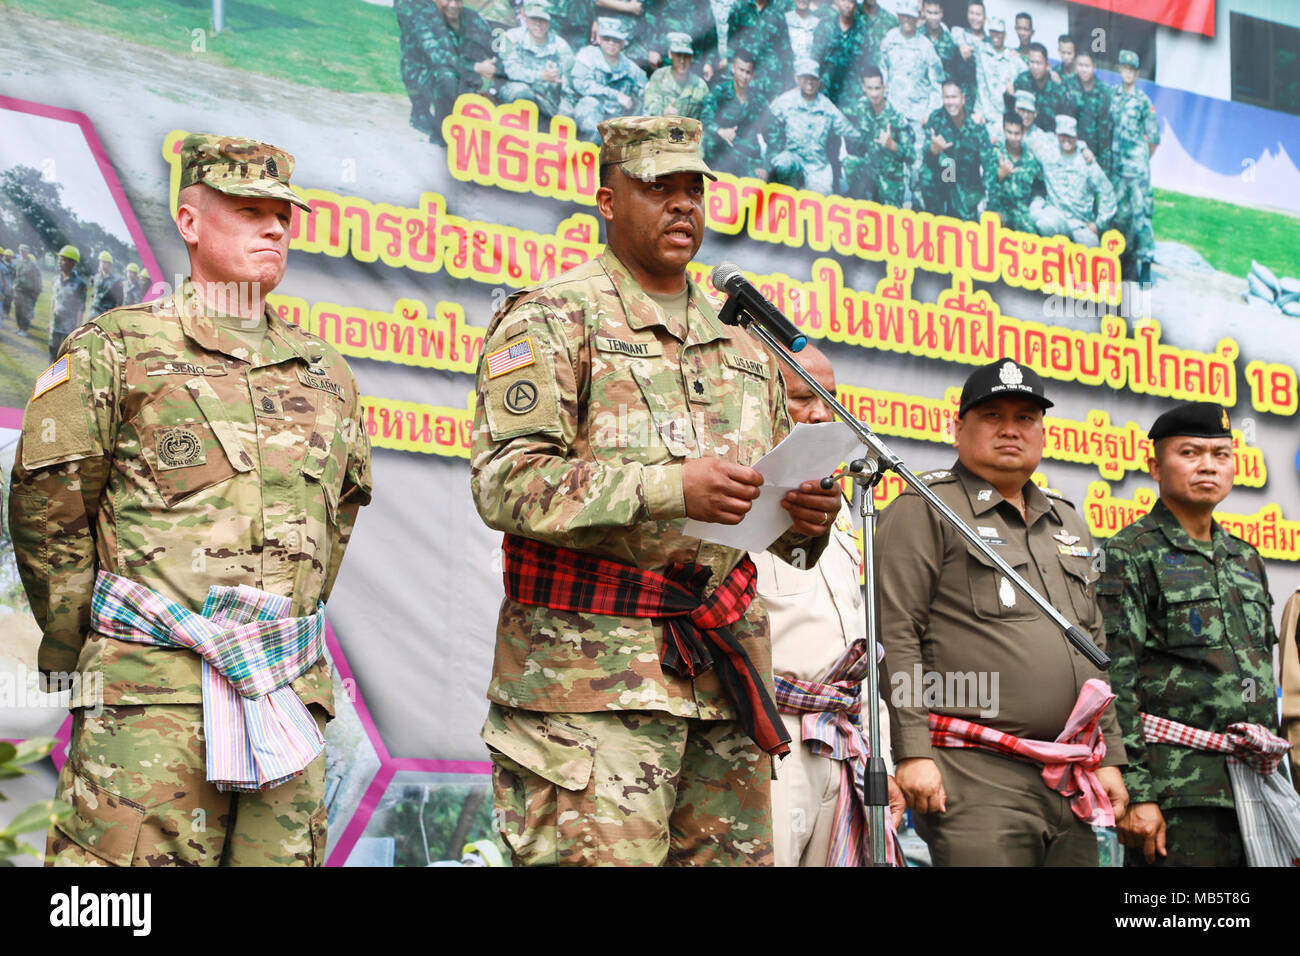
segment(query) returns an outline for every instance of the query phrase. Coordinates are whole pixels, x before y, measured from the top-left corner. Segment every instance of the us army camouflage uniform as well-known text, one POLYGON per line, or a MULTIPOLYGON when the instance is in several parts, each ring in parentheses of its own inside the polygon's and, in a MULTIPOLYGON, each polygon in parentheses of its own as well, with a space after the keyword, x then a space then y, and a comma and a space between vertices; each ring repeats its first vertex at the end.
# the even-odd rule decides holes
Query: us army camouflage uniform
POLYGON ((865 145, 865 156, 848 156, 843 163, 849 196, 901 207, 905 196, 907 172, 916 155, 914 130, 905 117, 886 100, 880 114, 876 113, 867 97, 863 94, 844 113, 850 124, 858 129, 865 145), (884 149, 876 140, 887 130, 897 145, 897 151, 884 149))
POLYGON ((1035 202, 1031 208, 1031 216, 1040 235, 1069 235, 1075 242, 1091 247, 1099 245, 1099 237, 1115 215, 1116 199, 1109 181, 1098 165, 1084 159, 1077 144, 1074 152, 1067 155, 1058 149, 1042 165, 1047 198, 1035 202), (1097 231, 1088 228, 1088 223, 1096 223, 1097 231))
POLYGON ((920 29, 910 38, 904 36, 899 28, 892 28, 884 39, 880 54, 879 66, 884 76, 891 103, 919 129, 934 109, 940 105, 943 68, 931 42, 920 29))
POLYGON ((832 135, 843 137, 851 153, 862 153, 862 137, 841 112, 824 94, 820 94, 811 102, 805 99, 800 88, 794 88, 780 95, 770 105, 767 137, 771 181, 784 183, 827 194, 836 189, 828 152, 828 144, 832 135))
MULTIPOLYGON (((741 330, 722 325, 701 289, 690 282, 687 324, 665 314, 610 251, 535 290, 516 294, 490 324, 484 353, 529 341, 535 362, 491 379, 480 362, 471 485, 478 512, 491 528, 661 572, 673 561, 696 561, 713 569, 709 591, 744 557, 741 551, 686 536, 680 462, 686 457, 715 456, 749 465, 790 430, 784 387, 774 360, 741 330), (533 387, 531 404, 517 400, 521 382, 533 387)), ((565 612, 503 600, 488 698, 494 703, 482 735, 493 750, 495 794, 504 832, 517 862, 605 864, 686 863, 771 863, 770 762, 736 723, 736 710, 711 669, 692 682, 662 669, 663 628, 652 619, 565 612), (646 819, 667 820, 671 828, 646 827, 646 819)), ((731 628, 770 689, 771 659, 766 614, 757 600, 731 628)), ((789 561, 799 547, 814 561, 827 541, 786 534, 774 546, 789 561)))
MULTIPOLYGON (((57 790, 78 812, 51 832, 49 855, 55 864, 321 863, 324 843, 323 754, 302 776, 262 794, 220 793, 203 778, 200 657, 188 651, 125 642, 88 630, 91 585, 98 568, 130 578, 197 612, 212 585, 247 585, 292 598, 291 614, 310 615, 330 593, 360 505, 370 497, 369 449, 354 376, 332 347, 267 310, 266 338, 256 354, 202 310, 189 282, 168 301, 113 310, 75 331, 63 348, 71 364, 71 377, 30 401, 16 455, 10 497, 10 524, 19 571, 43 636, 37 661, 42 672, 82 673, 84 687, 103 681, 103 716, 78 711, 72 744, 57 790)), ((321 723, 333 707, 330 671, 322 659, 291 685, 321 723)))
POLYGON ((60 274, 55 281, 51 298, 51 320, 48 343, 51 363, 56 359, 64 339, 80 326, 85 319, 87 296, 87 285, 83 276, 74 267, 67 276, 60 274))
POLYGON ((967 111, 960 127, 956 126, 946 111, 941 108, 933 112, 923 128, 921 153, 923 161, 918 178, 918 191, 927 211, 960 219, 974 220, 979 218, 979 206, 984 198, 985 171, 996 161, 984 126, 975 122, 967 111), (931 133, 937 133, 952 145, 937 156, 930 148, 931 133))
POLYGON ((537 104, 540 116, 545 119, 563 111, 564 83, 572 68, 574 55, 568 42, 556 34, 553 25, 541 47, 535 44, 524 26, 506 32, 502 56, 502 69, 507 80, 500 92, 500 102, 510 102, 519 99, 531 99, 537 104), (560 75, 560 83, 546 82, 541 77, 548 67, 553 67, 560 75))
POLYGON ((1036 191, 1043 189, 1043 171, 1040 163, 1032 151, 1022 145, 1019 161, 1013 159, 1004 144, 995 147, 992 160, 985 171, 986 211, 998 213, 1005 228, 1032 233, 1036 230, 1028 208, 1036 191), (998 179, 999 165, 1004 158, 1016 167, 1006 178, 998 179))
POLYGON ((858 93, 862 71, 871 64, 868 22, 855 12, 853 22, 847 31, 842 29, 837 15, 833 13, 822 20, 815 30, 811 58, 820 63, 822 84, 821 92, 840 109, 858 93))
POLYGON ((611 117, 638 112, 647 81, 646 73, 624 53, 620 52, 617 62, 611 67, 599 46, 588 46, 577 52, 569 78, 569 98, 575 102, 573 116, 580 136, 586 141, 598 142, 598 124, 611 117), (620 93, 630 97, 632 104, 627 109, 621 105, 618 98, 620 93))
MULTIPOLYGON (((1109 676, 1129 762, 1123 773, 1131 804, 1156 802, 1165 814, 1213 808, 1229 810, 1235 806, 1224 757, 1182 746, 1144 742, 1139 715, 1142 711, 1216 733, 1237 722, 1259 723, 1276 732, 1277 716, 1272 660, 1276 640, 1265 566, 1256 549, 1213 523, 1212 542, 1195 542, 1161 500, 1150 513, 1117 533, 1104 545, 1105 565, 1098 592, 1113 662, 1109 676)), ((1221 832, 1216 843, 1204 843, 1206 829, 1214 840, 1215 814, 1191 813, 1194 831, 1179 841, 1179 855, 1191 853, 1193 862, 1208 863, 1225 843, 1221 832)), ((1172 852, 1175 828, 1167 819, 1172 852)), ((1226 836, 1240 839, 1234 826, 1226 836)), ((1130 850, 1125 859, 1142 855, 1130 850)))
POLYGON ((1064 84, 1073 104, 1072 111, 1077 118, 1079 138, 1089 144, 1097 162, 1114 186, 1112 144, 1113 125, 1111 114, 1112 88, 1095 77, 1092 90, 1084 90, 1077 74, 1064 79, 1064 84))
POLYGON ((734 78, 729 77, 715 85, 704 105, 701 116, 704 135, 702 146, 704 159, 714 171, 724 171, 740 176, 754 176, 759 169, 765 169, 763 147, 758 135, 765 133, 768 114, 767 103, 754 91, 752 83, 747 89, 748 98, 742 103, 735 93, 734 78), (730 145, 717 134, 717 130, 736 127, 735 141, 730 145))
POLYGON ((1055 116, 1065 113, 1073 115, 1074 109, 1073 99, 1064 84, 1053 81, 1049 72, 1045 78, 1041 89, 1034 81, 1032 73, 1027 69, 1017 75, 1014 81, 1014 90, 1026 90, 1034 93, 1037 112, 1035 124, 1047 132, 1055 132, 1055 116))
POLYGON ((835 12, 832 5, 825 5, 816 11, 808 9, 806 17, 800 17, 796 9, 788 9, 785 14, 786 23, 793 57, 795 61, 806 58, 815 58, 813 52, 814 36, 818 28, 829 16, 833 16, 835 12))
POLYGON ((1159 123, 1150 100, 1139 87, 1126 94, 1121 85, 1112 88, 1111 113, 1113 127, 1111 157, 1111 169, 1118 198, 1117 227, 1124 232, 1127 242, 1127 250, 1140 260, 1151 260, 1154 256, 1154 239, 1152 227, 1153 197, 1151 185, 1149 144, 1160 144, 1159 123))
POLYGON ((770 102, 793 85, 793 55, 784 16, 790 5, 787 0, 770 0, 765 8, 760 11, 755 0, 736 0, 728 15, 727 43, 729 52, 746 48, 755 58, 755 75, 749 87, 766 102, 770 102))
POLYGON ((644 96, 644 112, 648 115, 676 115, 699 119, 710 90, 703 79, 693 73, 689 73, 685 85, 679 85, 674 76, 672 66, 668 65, 656 70, 647 83, 644 96))
POLYGON ((977 109, 983 116, 992 142, 1000 143, 1004 137, 1002 116, 1007 109, 1005 98, 1007 87, 1014 82, 1024 67, 1024 61, 1017 52, 1004 46, 1002 52, 997 52, 990 42, 976 47, 978 91, 977 109))

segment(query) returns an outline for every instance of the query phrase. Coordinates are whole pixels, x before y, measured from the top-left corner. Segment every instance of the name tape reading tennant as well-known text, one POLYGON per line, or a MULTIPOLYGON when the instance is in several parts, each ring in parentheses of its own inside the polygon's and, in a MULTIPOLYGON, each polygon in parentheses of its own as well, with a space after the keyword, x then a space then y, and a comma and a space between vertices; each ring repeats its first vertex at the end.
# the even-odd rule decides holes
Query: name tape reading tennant
POLYGON ((51 896, 50 925, 54 927, 75 928, 89 927, 130 928, 134 936, 148 936, 151 931, 152 900, 149 892, 83 892, 74 884, 67 893, 57 893, 51 896))

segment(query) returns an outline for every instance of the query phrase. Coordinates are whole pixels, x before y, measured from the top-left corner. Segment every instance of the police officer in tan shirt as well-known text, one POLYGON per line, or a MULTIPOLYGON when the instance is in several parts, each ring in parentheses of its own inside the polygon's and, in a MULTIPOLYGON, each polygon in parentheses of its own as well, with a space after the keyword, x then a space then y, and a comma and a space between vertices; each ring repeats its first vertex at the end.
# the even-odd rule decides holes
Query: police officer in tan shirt
MULTIPOLYGON (((1068 799, 1046 785, 1039 765, 979 750, 931 747, 930 711, 976 721, 1018 737, 1052 741, 1060 734, 1086 680, 1105 676, 1067 642, 1061 631, 982 554, 976 554, 917 493, 907 491, 885 509, 879 523, 877 580, 896 777, 936 865, 1097 865, 1097 843, 1091 828, 1072 813, 1068 799)), ((951 468, 919 477, 1050 603, 1104 646, 1104 628, 1094 597, 1094 544, 1082 519, 1068 502, 1030 482, 1045 449, 1043 411, 1051 406, 1037 373, 1007 358, 976 369, 963 386, 955 437, 959 461, 951 468)), ((1099 722, 1108 750, 1096 773, 1119 818, 1128 799, 1118 769, 1126 757, 1112 706, 1099 722)))

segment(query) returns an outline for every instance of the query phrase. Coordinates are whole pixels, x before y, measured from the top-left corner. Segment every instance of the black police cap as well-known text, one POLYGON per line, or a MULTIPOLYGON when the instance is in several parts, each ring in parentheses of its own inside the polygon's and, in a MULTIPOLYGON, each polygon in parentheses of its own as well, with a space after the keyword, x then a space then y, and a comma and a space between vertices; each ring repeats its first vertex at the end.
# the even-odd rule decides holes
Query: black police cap
POLYGON ((1160 415, 1153 424, 1147 436, 1153 441, 1173 436, 1216 438, 1231 438, 1231 425, 1227 410, 1218 404, 1209 402, 1189 402, 1178 405, 1160 415))
POLYGON ((958 417, 964 416, 970 408, 991 400, 1006 397, 1024 398, 1033 401, 1045 410, 1055 405, 1044 396, 1044 385, 1040 376, 1030 368, 1010 359, 1001 359, 977 369, 968 377, 962 391, 958 417))

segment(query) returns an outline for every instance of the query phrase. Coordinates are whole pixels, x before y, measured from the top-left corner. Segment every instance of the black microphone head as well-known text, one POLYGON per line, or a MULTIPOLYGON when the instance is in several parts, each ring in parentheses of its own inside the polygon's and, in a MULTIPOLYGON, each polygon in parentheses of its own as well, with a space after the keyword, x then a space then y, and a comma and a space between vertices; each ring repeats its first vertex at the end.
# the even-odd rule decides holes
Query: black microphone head
POLYGON ((736 278, 743 278, 742 271, 736 264, 729 262, 723 262, 714 267, 711 276, 714 287, 720 290, 731 291, 728 285, 736 278))

